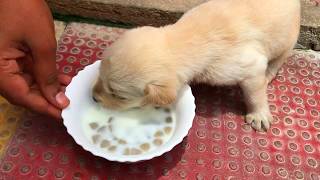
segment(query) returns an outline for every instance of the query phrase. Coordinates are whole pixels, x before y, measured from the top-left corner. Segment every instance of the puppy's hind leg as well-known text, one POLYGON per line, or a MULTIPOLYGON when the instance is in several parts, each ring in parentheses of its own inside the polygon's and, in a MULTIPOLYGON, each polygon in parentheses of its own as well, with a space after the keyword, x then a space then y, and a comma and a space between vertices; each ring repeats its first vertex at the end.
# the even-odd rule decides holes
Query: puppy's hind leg
POLYGON ((286 51, 278 57, 270 61, 268 67, 266 71, 266 75, 268 82, 271 82, 275 77, 279 70, 281 66, 285 63, 289 56, 290 55, 291 49, 286 51))
POLYGON ((268 104, 266 90, 267 92, 267 86, 268 82, 265 74, 267 66, 267 58, 263 55, 257 55, 256 60, 257 63, 250 68, 250 70, 252 75, 245 79, 239 84, 242 89, 245 97, 245 101, 247 105, 247 114, 245 118, 247 123, 251 124, 252 127, 258 131, 260 131, 263 129, 268 130, 272 121, 272 117, 269 108, 268 104))

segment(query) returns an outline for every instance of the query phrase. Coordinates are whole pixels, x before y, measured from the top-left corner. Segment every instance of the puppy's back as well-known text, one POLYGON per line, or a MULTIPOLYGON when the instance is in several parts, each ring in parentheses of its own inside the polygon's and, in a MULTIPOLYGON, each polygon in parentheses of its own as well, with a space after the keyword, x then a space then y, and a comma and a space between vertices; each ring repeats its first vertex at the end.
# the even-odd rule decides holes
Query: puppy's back
POLYGON ((203 41, 214 41, 218 38, 224 37, 224 40, 229 41, 230 44, 234 44, 238 42, 255 39, 264 44, 266 52, 270 58, 277 56, 284 50, 281 49, 287 49, 293 45, 297 39, 300 25, 300 0, 270 0, 266 1, 262 0, 213 0, 196 7, 185 14, 175 25, 177 31, 183 31, 183 33, 174 33, 177 34, 181 34, 182 37, 177 36, 177 38, 200 42, 203 41))

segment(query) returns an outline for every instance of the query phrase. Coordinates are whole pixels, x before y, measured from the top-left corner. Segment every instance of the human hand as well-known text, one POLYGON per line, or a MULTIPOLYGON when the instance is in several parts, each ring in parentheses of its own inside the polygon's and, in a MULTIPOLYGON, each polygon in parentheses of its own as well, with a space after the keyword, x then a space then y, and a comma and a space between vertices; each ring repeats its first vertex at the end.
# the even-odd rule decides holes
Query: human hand
POLYGON ((8 1, 0 1, 0 90, 0 94, 13 104, 22 106, 37 112, 50 115, 56 118, 61 118, 61 110, 69 105, 69 101, 64 94, 64 87, 70 83, 70 77, 63 75, 59 75, 56 69, 55 52, 56 54, 56 44, 53 20, 49 9, 44 0, 12 0, 8 1))

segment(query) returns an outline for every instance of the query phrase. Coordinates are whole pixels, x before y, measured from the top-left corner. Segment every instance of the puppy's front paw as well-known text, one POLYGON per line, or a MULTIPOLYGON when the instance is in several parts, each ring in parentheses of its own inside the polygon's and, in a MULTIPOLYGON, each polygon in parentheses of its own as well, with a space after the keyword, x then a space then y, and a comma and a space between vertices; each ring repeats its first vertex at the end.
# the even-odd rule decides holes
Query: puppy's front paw
POLYGON ((251 124, 252 128, 253 128, 258 131, 263 131, 263 129, 267 131, 269 129, 273 119, 272 115, 268 112, 256 112, 248 114, 247 113, 245 120, 246 118, 246 123, 251 124))

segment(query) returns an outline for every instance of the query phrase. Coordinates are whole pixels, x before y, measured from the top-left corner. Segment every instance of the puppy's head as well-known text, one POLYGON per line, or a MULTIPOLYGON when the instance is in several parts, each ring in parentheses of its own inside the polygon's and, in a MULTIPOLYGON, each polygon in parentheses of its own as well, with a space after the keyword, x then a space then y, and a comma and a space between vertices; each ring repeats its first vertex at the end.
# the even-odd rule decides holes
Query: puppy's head
POLYGON ((99 77, 93 89, 93 97, 97 102, 106 107, 112 109, 122 110, 146 105, 163 106, 169 105, 175 101, 178 87, 178 82, 175 71, 167 63, 169 58, 164 51, 165 47, 164 38, 158 29, 150 27, 143 27, 126 32, 122 37, 113 44, 111 46, 104 54, 105 58, 101 62, 99 77))

